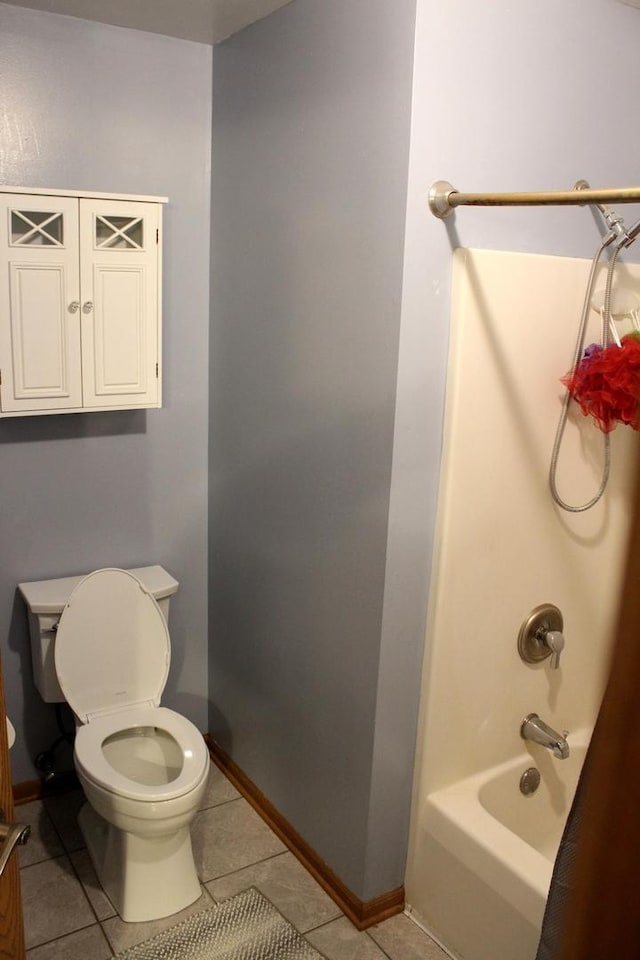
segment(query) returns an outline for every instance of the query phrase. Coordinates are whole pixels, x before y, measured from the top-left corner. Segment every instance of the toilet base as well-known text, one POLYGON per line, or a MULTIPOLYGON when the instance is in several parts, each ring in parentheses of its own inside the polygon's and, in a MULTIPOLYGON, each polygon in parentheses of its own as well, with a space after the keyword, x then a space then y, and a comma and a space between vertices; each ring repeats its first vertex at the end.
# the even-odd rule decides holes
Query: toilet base
POLYGON ((116 828, 97 813, 89 803, 85 803, 78 814, 78 822, 98 879, 121 918, 129 923, 158 919, 177 913, 198 899, 202 892, 194 864, 189 827, 184 827, 166 837, 141 837, 116 828))

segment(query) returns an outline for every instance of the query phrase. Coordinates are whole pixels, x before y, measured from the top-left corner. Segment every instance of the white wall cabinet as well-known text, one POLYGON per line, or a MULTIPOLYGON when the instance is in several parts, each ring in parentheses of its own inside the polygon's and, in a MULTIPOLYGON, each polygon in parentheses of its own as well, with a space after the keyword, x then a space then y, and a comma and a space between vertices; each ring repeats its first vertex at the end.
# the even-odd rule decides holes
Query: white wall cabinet
POLYGON ((0 188, 0 417, 152 407, 161 407, 161 239, 162 197, 138 197, 0 188))

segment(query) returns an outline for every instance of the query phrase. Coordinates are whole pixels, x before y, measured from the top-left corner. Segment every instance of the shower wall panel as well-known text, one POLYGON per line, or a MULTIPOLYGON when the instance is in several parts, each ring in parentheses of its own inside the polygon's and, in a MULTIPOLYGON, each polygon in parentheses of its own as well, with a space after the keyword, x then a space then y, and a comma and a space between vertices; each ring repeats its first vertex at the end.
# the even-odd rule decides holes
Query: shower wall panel
MULTIPOLYGON (((628 527, 636 433, 620 425, 611 436, 611 478, 602 501, 585 513, 567 513, 553 504, 548 483, 549 464, 564 390, 559 378, 570 368, 589 269, 589 260, 460 248, 454 255, 452 326, 445 425, 445 440, 427 642, 430 657, 425 672, 418 797, 521 752, 520 726, 524 715, 535 710, 557 730, 574 730, 594 722, 605 678, 607 655, 614 625, 628 527), (551 670, 549 659, 534 665, 524 664, 517 652, 518 629, 533 608, 544 601, 556 604, 564 614, 565 647, 558 670, 551 670)), ((579 505, 590 499, 600 484, 603 459, 603 434, 573 403, 559 462, 558 485, 563 499, 579 505)), ((640 266, 623 264, 615 273, 614 296, 624 309, 640 300, 640 266)), ((591 309, 586 344, 597 339, 600 323, 598 309, 591 309)), ((602 303, 605 279, 603 265, 595 283, 594 307, 602 303)), ((629 320, 620 320, 620 333, 629 328, 629 320)))

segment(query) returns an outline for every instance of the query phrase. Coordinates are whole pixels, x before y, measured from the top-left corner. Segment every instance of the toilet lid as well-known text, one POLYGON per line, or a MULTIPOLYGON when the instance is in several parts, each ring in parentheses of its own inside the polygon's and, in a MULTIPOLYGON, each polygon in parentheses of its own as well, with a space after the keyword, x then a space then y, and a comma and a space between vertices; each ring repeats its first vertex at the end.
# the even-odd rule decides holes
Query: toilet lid
POLYGON ((68 703, 82 722, 87 722, 93 716, 141 703, 158 704, 168 676, 170 657, 170 639, 165 619, 154 597, 134 575, 121 569, 102 569, 89 574, 74 589, 61 615, 55 642, 55 666, 60 686, 68 703))

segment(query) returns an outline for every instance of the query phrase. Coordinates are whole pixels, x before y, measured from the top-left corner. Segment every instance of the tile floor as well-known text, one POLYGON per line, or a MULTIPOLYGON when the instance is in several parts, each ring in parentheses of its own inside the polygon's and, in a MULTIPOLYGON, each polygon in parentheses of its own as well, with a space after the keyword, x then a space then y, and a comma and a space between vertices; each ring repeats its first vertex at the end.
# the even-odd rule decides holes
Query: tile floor
POLYGON ((328 896, 213 764, 206 795, 192 826, 193 846, 203 891, 199 900, 181 913, 157 922, 123 924, 98 884, 76 823, 76 813, 83 800, 81 791, 21 805, 16 818, 33 826, 30 842, 20 850, 22 892, 28 960, 107 960, 114 954, 149 937, 189 915, 252 886, 258 888, 327 960, 447 960, 446 954, 406 916, 400 915, 359 933, 328 896))

